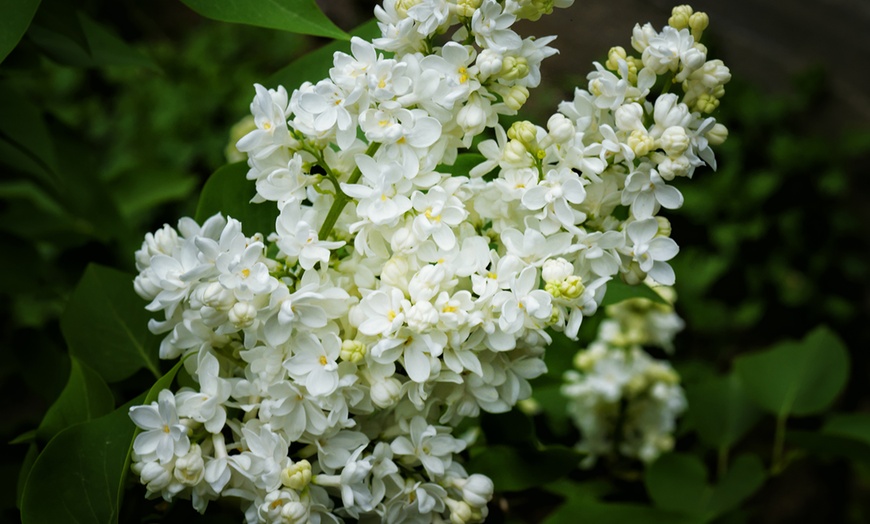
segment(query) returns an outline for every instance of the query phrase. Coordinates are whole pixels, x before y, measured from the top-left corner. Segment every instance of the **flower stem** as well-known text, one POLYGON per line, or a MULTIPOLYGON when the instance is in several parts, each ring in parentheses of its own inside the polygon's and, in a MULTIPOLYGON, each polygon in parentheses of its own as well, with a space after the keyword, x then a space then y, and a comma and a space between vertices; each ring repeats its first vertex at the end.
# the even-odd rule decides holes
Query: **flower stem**
MULTIPOLYGON (((335 199, 330 208, 322 226, 318 233, 318 238, 322 240, 326 239, 332 231, 335 224, 343 209, 349 200, 349 197, 339 190, 336 193, 335 199)), ((354 184, 360 179, 361 171, 358 165, 351 174, 347 181, 348 184, 354 184)), ((367 156, 371 156, 377 151, 381 144, 377 142, 372 142, 368 147, 365 153, 367 156)))
POLYGON ((772 455, 771 472, 774 476, 780 474, 784 468, 784 447, 786 424, 787 416, 783 415, 777 417, 774 444, 772 455))

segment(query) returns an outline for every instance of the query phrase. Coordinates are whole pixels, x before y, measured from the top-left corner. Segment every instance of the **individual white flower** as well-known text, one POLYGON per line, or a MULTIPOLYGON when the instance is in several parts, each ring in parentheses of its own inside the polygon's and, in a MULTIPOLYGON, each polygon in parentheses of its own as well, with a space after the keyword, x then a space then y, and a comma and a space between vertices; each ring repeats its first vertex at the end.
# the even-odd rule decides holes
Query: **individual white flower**
POLYGON ((140 456, 154 455, 162 463, 167 463, 175 456, 183 456, 190 450, 190 444, 187 427, 180 423, 176 409, 176 398, 170 390, 164 388, 158 395, 158 400, 149 405, 139 406, 132 406, 129 411, 130 417, 136 425, 144 431, 138 434, 133 444, 133 451, 140 456))
POLYGON ((621 199, 622 205, 629 205, 633 216, 640 220, 652 217, 657 211, 659 206, 669 209, 676 209, 682 206, 683 196, 675 187, 667 185, 657 171, 646 166, 630 174, 626 180, 621 199))
POLYGON ((293 339, 293 356, 283 364, 289 375, 303 384, 312 395, 319 396, 325 396, 334 392, 339 384, 338 365, 337 360, 341 351, 341 341, 335 334, 327 334, 318 338, 314 334, 308 333, 299 335, 293 339))
POLYGON ((512 281, 510 290, 497 293, 493 299, 493 306, 502 310, 499 319, 499 326, 505 333, 516 333, 530 322, 534 325, 550 318, 552 312, 551 295, 543 290, 537 289, 537 269, 533 267, 527 267, 512 281))
POLYGON ((231 392, 231 385, 224 379, 219 376, 220 366, 216 357, 210 353, 206 352, 200 354, 196 373, 200 388, 199 392, 182 389, 177 395, 178 410, 181 415, 203 423, 207 431, 214 433, 220 432, 224 426, 226 419, 226 410, 223 404, 228 400, 231 392))
POLYGON ((567 229, 572 229, 574 225, 585 220, 585 214, 576 210, 571 204, 581 204, 586 196, 584 185, 578 175, 569 169, 549 170, 540 184, 527 190, 522 197, 522 202, 525 207, 531 210, 541 210, 539 218, 543 220, 549 217, 555 218, 559 223, 567 229))
POLYGON ((296 258, 303 269, 311 269, 319 262, 325 266, 329 261, 330 250, 337 249, 346 243, 342 241, 328 241, 319 239, 318 234, 313 225, 314 214, 310 212, 306 213, 301 206, 285 205, 282 209, 276 224, 276 232, 274 238, 282 253, 286 256, 296 258))
POLYGON ((439 431, 435 426, 429 425, 423 417, 415 416, 410 422, 408 436, 401 435, 392 441, 391 446, 393 453, 399 457, 408 456, 412 464, 416 461, 420 462, 432 478, 443 475, 447 467, 451 464, 453 455, 465 449, 465 443, 439 431))
POLYGON ((456 237, 452 228, 457 226, 467 217, 467 212, 459 199, 440 186, 435 186, 426 193, 416 192, 412 195, 411 201, 414 209, 418 214, 413 221, 413 230, 421 241, 427 239, 431 236, 439 247, 446 250, 452 249, 456 243, 456 237))
POLYGON ((656 237, 658 230, 658 222, 653 218, 633 222, 626 227, 626 249, 629 250, 628 254, 639 264, 640 270, 646 273, 657 282, 663 285, 672 285, 675 279, 673 268, 666 262, 678 254, 679 249, 676 243, 672 239, 665 237, 656 237))

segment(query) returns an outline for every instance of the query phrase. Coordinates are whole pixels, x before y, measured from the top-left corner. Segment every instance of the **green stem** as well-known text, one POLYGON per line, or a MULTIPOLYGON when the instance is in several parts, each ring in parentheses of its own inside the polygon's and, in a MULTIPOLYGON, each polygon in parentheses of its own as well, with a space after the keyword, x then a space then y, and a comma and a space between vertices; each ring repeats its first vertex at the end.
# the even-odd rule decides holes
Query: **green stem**
POLYGON ((779 415, 777 419, 774 443, 772 454, 771 472, 774 476, 780 474, 784 468, 784 448, 786 424, 787 416, 779 415))
MULTIPOLYGON (((339 190, 336 194, 335 199, 329 210, 326 218, 318 233, 318 238, 322 240, 326 239, 331 232, 344 207, 350 199, 349 197, 339 190)), ((347 181, 348 184, 354 184, 359 180, 361 173, 358 165, 351 174, 347 181)), ((374 142, 369 145, 364 155, 371 156, 377 151, 382 143, 374 142)))
POLYGON ((665 94, 669 92, 669 90, 673 84, 674 77, 672 75, 665 83, 662 88, 661 94, 665 94))

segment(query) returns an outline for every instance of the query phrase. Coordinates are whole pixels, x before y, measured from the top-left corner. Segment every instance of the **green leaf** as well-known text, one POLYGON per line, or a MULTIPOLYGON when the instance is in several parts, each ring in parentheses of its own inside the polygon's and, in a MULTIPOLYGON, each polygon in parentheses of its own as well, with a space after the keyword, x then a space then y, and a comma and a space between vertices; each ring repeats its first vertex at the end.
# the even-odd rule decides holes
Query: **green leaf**
POLYGON ((670 305, 671 304, 648 286, 642 283, 637 285, 631 285, 624 282, 620 279, 616 278, 608 282, 606 293, 601 305, 604 306, 612 305, 629 299, 638 298, 644 298, 660 304, 670 305))
POLYGON ((119 490, 126 475, 125 462, 134 432, 135 427, 128 415, 129 406, 124 406, 109 414, 94 420, 69 427, 53 438, 36 460, 25 485, 21 507, 22 524, 39 524, 53 522, 82 522, 105 523, 117 522, 119 506, 119 490))
POLYGON ((703 463, 696 456, 676 453, 670 453, 660 457, 646 469, 645 484, 650 496, 656 506, 662 509, 689 515, 702 516, 706 511, 706 507, 712 494, 712 489, 707 483, 707 471, 703 463))
POLYGON ((28 28, 40 4, 40 0, 4 0, 0 5, 0 64, 16 46, 28 28))
POLYGON ((76 358, 72 356, 71 361, 70 378, 60 396, 48 410, 39 427, 38 432, 39 438, 46 441, 65 428, 80 422, 84 422, 104 415, 112 411, 114 407, 114 398, 111 391, 99 375, 76 358))
POLYGON ((35 443, 31 443, 29 446, 19 471, 18 480, 16 490, 16 507, 21 508, 21 503, 26 483, 35 462, 39 455, 39 451, 38 447, 35 443))
POLYGON ((715 487, 707 483, 707 471, 700 459, 693 455, 671 453, 661 457, 646 470, 645 483, 650 496, 657 508, 699 518, 704 522, 710 521, 737 507, 746 499, 761 487, 766 477, 765 470, 759 458, 753 455, 744 455, 737 458, 727 473, 715 487))
POLYGON ((542 524, 576 524, 580 522, 585 522, 597 524, 621 524, 632 523, 655 524, 698 524, 704 521, 698 518, 667 511, 652 507, 633 504, 603 503, 580 499, 581 500, 570 500, 558 508, 544 520, 542 524))
POLYGON ((110 183, 110 191, 114 198, 122 215, 129 218, 147 212, 164 203, 180 200, 190 195, 197 185, 197 178, 188 173, 160 169, 162 170, 140 170, 124 173, 110 183))
POLYGON ((474 455, 467 464, 467 469, 471 472, 486 474, 494 481, 496 491, 520 491, 542 485, 557 479, 576 469, 581 457, 578 452, 563 446, 547 446, 540 450, 530 446, 514 447, 502 445, 485 447, 474 455))
POLYGON ((710 501, 710 514, 716 517, 737 508, 760 488, 766 480, 766 471, 760 459, 754 455, 741 455, 733 463, 724 477, 717 486, 710 501))
POLYGON ((826 422, 821 431, 825 434, 840 436, 845 437, 862 442, 866 444, 870 444, 870 415, 863 413, 846 413, 842 414, 835 414, 826 422))
POLYGON ((109 66, 159 68, 151 59, 121 39, 110 29, 80 12, 76 12, 62 21, 65 27, 58 27, 56 23, 49 26, 34 24, 28 34, 29 38, 53 59, 61 63, 81 67, 102 67, 109 66), (79 41, 77 33, 83 34, 85 41, 79 41))
POLYGON ((332 23, 322 12, 313 0, 182 0, 182 2, 202 16, 223 22, 238 23, 305 34, 349 40, 350 36, 332 23))
POLYGON ((486 159, 483 155, 475 153, 463 153, 458 155, 455 161, 452 165, 440 165, 436 167, 436 171, 444 173, 449 173, 454 176, 463 176, 468 177, 470 170, 479 164, 485 161, 486 159))
POLYGON ((720 377, 694 384, 687 384, 686 391, 689 409, 686 415, 687 422, 696 430, 704 443, 713 448, 729 448, 735 444, 754 426, 761 416, 761 412, 743 390, 739 377, 735 373, 725 377, 720 377))
POLYGON ((221 213, 225 216, 229 216, 240 221, 246 235, 250 236, 258 232, 267 235, 275 231, 275 222, 278 216, 278 208, 271 202, 259 204, 251 204, 250 199, 256 194, 255 183, 246 179, 248 168, 247 164, 242 162, 222 166, 207 181, 202 191, 195 216, 197 221, 201 223, 216 213, 221 213))
POLYGON ((143 367, 148 369, 156 377, 160 376, 157 356, 158 338, 149 332, 147 326, 149 316, 144 307, 146 303, 133 291, 133 276, 107 267, 91 264, 87 268, 71 297, 61 318, 61 329, 69 347, 71 356, 77 357, 92 368, 107 382, 115 382, 128 377, 143 367))
POLYGON ((849 370, 849 355, 839 338, 824 326, 811 331, 801 342, 786 341, 766 351, 739 357, 735 361, 735 369, 750 397, 764 409, 780 417, 791 415, 803 416, 822 412, 830 406, 846 384, 849 370))
MULTIPOLYGON (((351 53, 350 41, 338 40, 323 46, 314 51, 305 54, 271 76, 263 85, 274 88, 280 85, 285 87, 289 91, 298 88, 304 81, 316 82, 326 77, 333 66, 333 55, 337 52, 351 53)), ((352 35, 368 40, 380 35, 380 30, 375 19, 362 24, 351 31, 352 35)))
MULTIPOLYGON (((56 173, 58 169, 53 141, 39 108, 34 105, 24 96, 5 86, 0 86, 0 136, 4 136, 13 147, 18 148, 30 163, 35 164, 38 168, 27 170, 36 174, 41 172, 56 173)), ((47 182, 53 181, 47 177, 47 182)))
POLYGON ((149 391, 107 415, 100 418, 72 426, 62 431, 51 440, 37 459, 25 484, 21 507, 22 524, 40 524, 50 522, 83 522, 106 523, 117 522, 123 494, 124 480, 129 469, 132 446, 137 430, 129 416, 129 408, 134 405, 148 404, 156 399, 160 391, 170 387, 175 376, 182 365, 183 359, 157 381, 149 391), (51 494, 52 503, 46 504, 46 494, 51 494))

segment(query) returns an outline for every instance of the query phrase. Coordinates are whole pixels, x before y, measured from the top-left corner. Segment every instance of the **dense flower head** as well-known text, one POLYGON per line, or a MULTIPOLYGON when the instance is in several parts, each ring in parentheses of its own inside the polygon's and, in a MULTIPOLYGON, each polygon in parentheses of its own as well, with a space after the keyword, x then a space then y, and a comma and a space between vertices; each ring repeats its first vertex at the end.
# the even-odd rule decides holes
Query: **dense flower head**
MULTIPOLYGON (((137 257, 136 291, 165 317, 149 324, 152 331, 163 335, 161 358, 180 359, 198 388, 161 392, 159 403, 130 410, 135 423, 145 430, 134 445, 134 469, 151 496, 191 498, 198 511, 222 495, 241 498, 248 522, 328 522, 373 518, 388 522, 479 522, 485 518, 493 487, 486 477, 465 472, 459 455, 469 443, 452 435, 458 422, 483 412, 505 412, 532 393, 529 381, 547 371, 542 356, 554 330, 575 339, 583 318, 596 312, 612 279, 670 286, 676 277, 668 263, 679 251, 659 210, 680 207, 683 195, 668 183, 715 162, 710 147, 725 138, 725 129, 706 114, 716 105, 730 76, 721 61, 708 61, 696 28, 636 26, 631 42, 639 57, 616 48, 543 126, 521 120, 504 129, 498 117, 516 114, 540 80, 540 62, 555 53, 550 38, 521 37, 513 28, 518 19, 535 20, 572 0, 389 0, 374 10, 382 35, 371 42, 353 37, 350 54, 336 53, 328 78, 288 91, 258 86, 251 106, 254 128, 238 141, 257 189, 251 201, 280 210, 274 229, 246 237, 238 220, 217 214, 199 225, 189 218, 148 235, 137 257), (473 144, 481 156, 467 156, 473 144)), ((645 323, 648 332, 669 333, 675 322, 645 323)), ((645 357, 632 349, 626 358, 640 366, 645 357)))

